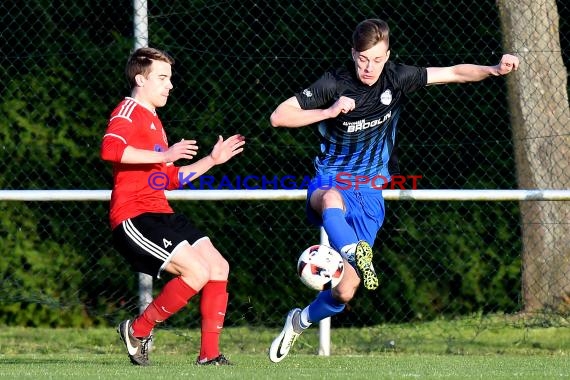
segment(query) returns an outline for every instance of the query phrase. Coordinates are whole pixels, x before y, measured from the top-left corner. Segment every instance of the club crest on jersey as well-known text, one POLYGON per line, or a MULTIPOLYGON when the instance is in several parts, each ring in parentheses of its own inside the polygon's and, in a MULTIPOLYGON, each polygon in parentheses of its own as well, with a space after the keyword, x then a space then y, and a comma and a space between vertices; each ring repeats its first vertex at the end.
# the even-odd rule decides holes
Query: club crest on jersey
POLYGON ((390 90, 388 89, 381 94, 380 99, 381 103, 384 105, 389 105, 392 101, 392 94, 390 90))
POLYGON ((304 89, 302 93, 307 97, 311 97, 313 96, 312 92, 308 89, 304 89))

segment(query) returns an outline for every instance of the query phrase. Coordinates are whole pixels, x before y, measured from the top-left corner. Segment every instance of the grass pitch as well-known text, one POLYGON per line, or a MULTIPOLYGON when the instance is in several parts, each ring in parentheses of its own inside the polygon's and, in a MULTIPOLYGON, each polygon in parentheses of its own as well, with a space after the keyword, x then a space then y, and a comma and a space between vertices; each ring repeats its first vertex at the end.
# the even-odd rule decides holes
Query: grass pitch
POLYGON ((570 329, 564 321, 524 320, 501 316, 481 318, 476 317, 459 320, 403 325, 393 325, 331 330, 331 356, 318 356, 318 328, 312 328, 301 336, 287 358, 276 364, 269 362, 267 351, 272 339, 279 333, 279 329, 255 328, 226 328, 222 335, 221 346, 224 353, 235 365, 224 367, 202 367, 193 365, 199 348, 199 331, 165 328, 156 331, 154 344, 150 355, 152 367, 137 367, 131 365, 114 328, 75 329, 63 329, 0 327, 0 379, 177 379, 181 378, 218 379, 406 379, 558 379, 570 377, 570 329))

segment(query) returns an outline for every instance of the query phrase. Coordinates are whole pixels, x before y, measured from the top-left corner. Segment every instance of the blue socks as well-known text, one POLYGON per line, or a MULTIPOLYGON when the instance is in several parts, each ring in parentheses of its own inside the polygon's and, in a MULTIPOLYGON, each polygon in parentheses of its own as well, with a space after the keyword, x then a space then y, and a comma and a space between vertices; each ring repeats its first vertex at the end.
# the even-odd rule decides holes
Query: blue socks
MULTIPOLYGON (((342 248, 352 244, 353 246, 358 240, 356 234, 351 226, 347 222, 342 208, 327 208, 322 214, 323 226, 328 236, 331 246, 339 252, 342 248)), ((309 322, 313 323, 337 314, 343 311, 346 305, 333 298, 331 288, 320 292, 311 304, 303 312, 308 318, 309 322)))
POLYGON ((332 247, 339 252, 345 246, 358 242, 358 238, 353 229, 347 222, 345 218, 344 213, 341 208, 327 208, 322 214, 323 226, 327 234, 332 247))
POLYGON ((345 307, 345 304, 338 301, 332 297, 332 291, 329 289, 319 293, 316 298, 308 307, 308 315, 310 322, 317 322, 328 317, 335 315, 343 311, 345 307))

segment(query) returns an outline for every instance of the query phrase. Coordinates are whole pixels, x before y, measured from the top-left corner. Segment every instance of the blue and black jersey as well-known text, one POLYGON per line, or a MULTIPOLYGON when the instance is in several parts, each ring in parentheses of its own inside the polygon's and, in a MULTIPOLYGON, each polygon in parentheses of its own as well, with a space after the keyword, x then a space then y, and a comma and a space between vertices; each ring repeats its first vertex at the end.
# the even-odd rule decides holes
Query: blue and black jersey
POLYGON ((340 173, 347 173, 372 177, 381 176, 389 180, 391 176, 399 173, 397 154, 397 124, 405 95, 427 85, 427 68, 397 64, 387 61, 378 81, 372 86, 365 85, 357 78, 354 63, 350 62, 344 67, 328 71, 314 83, 295 95, 302 109, 329 108, 341 95, 355 100, 355 109, 345 114, 340 114, 335 118, 322 121, 318 127, 320 138, 320 153, 314 160, 317 176, 335 176, 340 173))

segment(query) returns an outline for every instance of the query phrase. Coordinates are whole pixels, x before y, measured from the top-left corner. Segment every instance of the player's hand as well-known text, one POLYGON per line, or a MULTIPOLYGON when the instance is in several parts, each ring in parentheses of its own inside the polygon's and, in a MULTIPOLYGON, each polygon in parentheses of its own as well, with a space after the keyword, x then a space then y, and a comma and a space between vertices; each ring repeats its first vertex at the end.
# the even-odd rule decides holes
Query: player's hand
POLYGON ((345 114, 355 109, 355 100, 345 96, 341 96, 329 109, 330 115, 328 115, 332 118, 337 116, 341 113, 345 114))
POLYGON ((218 140, 214 146, 210 155, 216 165, 224 163, 236 155, 240 153, 244 150, 243 146, 245 145, 245 137, 239 134, 236 134, 224 140, 222 136, 218 136, 218 140))
POLYGON ((164 154, 164 159, 167 164, 171 164, 180 159, 192 159, 197 154, 198 148, 195 140, 186 140, 182 139, 180 142, 176 143, 169 148, 164 154))
POLYGON ((497 66, 498 74, 501 75, 506 75, 512 71, 518 69, 519 63, 519 58, 513 55, 509 54, 504 54, 501 59, 501 60, 497 66))

